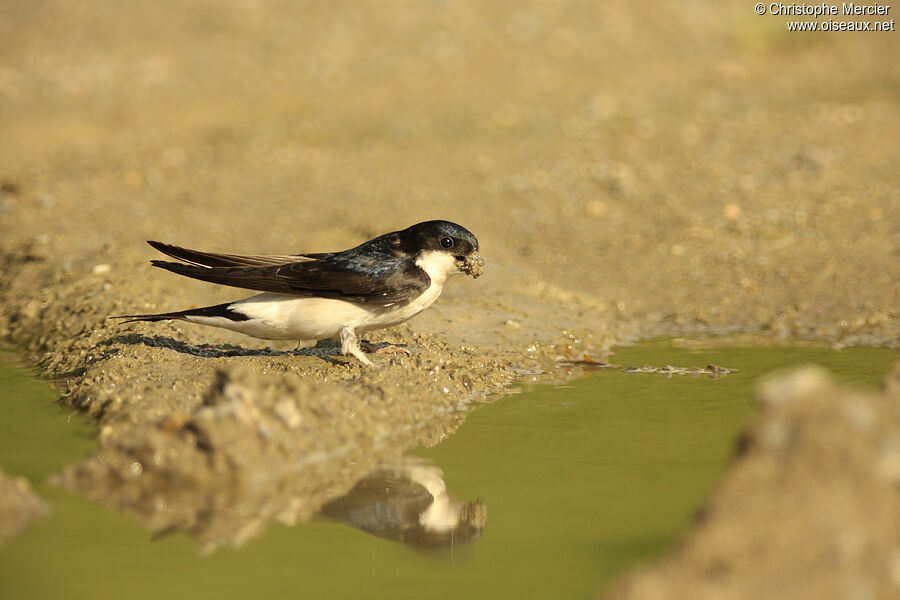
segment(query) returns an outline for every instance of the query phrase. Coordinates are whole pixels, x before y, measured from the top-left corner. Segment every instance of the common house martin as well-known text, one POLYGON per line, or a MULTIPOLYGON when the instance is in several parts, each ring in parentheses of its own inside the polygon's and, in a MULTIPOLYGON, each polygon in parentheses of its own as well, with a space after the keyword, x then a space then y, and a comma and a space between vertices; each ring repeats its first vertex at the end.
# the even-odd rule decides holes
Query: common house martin
POLYGON ((466 273, 476 278, 483 274, 484 264, 476 237, 464 227, 448 221, 436 220, 419 223, 403 230, 384 234, 353 248, 340 252, 287 255, 239 255, 201 252, 155 241, 147 241, 155 249, 182 262, 151 260, 152 265, 182 275, 204 281, 264 292, 235 302, 174 312, 144 315, 122 315, 130 321, 180 320, 224 328, 262 339, 293 340, 310 343, 322 339, 339 338, 343 355, 353 355, 366 365, 372 364, 363 351, 358 334, 404 323, 432 305, 439 296, 447 279, 457 273, 466 273))

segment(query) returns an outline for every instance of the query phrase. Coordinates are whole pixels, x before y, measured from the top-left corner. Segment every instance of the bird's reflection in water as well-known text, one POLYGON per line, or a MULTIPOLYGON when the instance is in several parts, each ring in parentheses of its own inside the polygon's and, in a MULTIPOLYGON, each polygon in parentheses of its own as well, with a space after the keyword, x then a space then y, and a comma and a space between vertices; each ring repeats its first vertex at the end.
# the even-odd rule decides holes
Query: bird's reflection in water
POLYGON ((396 463, 380 467, 358 482, 348 494, 325 505, 318 515, 322 517, 347 524, 379 537, 399 541, 419 549, 451 547, 479 539, 487 518, 487 507, 482 501, 462 502, 447 490, 441 469, 417 457, 407 456, 396 463))

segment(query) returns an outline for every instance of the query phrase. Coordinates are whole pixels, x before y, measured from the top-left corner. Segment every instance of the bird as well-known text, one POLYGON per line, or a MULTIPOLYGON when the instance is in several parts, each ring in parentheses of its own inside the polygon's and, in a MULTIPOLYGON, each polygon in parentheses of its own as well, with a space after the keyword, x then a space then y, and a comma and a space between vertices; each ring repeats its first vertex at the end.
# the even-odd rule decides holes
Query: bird
POLYGON ((480 256, 478 240, 468 229, 450 221, 430 220, 384 234, 344 251, 287 255, 244 255, 203 252, 155 241, 147 241, 153 248, 180 261, 152 260, 150 264, 176 274, 204 281, 263 292, 240 300, 199 308, 155 314, 122 315, 111 318, 129 319, 123 322, 178 320, 227 329, 258 338, 272 340, 296 340, 300 343, 339 338, 342 355, 355 357, 366 366, 373 365, 363 351, 359 334, 391 327, 407 321, 432 305, 440 295, 448 278, 461 273, 477 278, 484 273, 484 259, 480 256))

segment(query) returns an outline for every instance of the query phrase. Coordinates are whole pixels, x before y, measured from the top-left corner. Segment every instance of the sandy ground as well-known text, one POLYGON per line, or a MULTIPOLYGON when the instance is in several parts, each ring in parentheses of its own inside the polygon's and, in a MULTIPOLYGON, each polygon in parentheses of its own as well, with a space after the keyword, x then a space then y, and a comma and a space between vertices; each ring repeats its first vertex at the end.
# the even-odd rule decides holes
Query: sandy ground
POLYGON ((782 18, 754 15, 752 6, 613 2, 460 2, 406 4, 256 2, 119 4, 5 3, 0 12, 0 336, 25 351, 99 424, 99 453, 61 476, 66 484, 137 515, 154 530, 184 529, 206 544, 241 543, 272 519, 303 520, 374 467, 421 443, 435 443, 456 429, 472 402, 490 398, 515 378, 550 370, 559 355, 606 354, 617 343, 648 336, 749 331, 777 340, 824 339, 838 345, 898 345, 900 205, 900 75, 898 34, 788 34, 782 18), (457 221, 477 234, 488 266, 484 278, 451 280, 437 305, 409 323, 371 338, 407 344, 412 356, 375 357, 380 368, 366 369, 324 347, 304 352, 185 323, 114 325, 106 315, 173 310, 236 299, 243 293, 152 270, 147 238, 213 251, 278 254, 342 249, 431 217, 457 221), (249 476, 260 465, 280 465, 260 478, 249 476))

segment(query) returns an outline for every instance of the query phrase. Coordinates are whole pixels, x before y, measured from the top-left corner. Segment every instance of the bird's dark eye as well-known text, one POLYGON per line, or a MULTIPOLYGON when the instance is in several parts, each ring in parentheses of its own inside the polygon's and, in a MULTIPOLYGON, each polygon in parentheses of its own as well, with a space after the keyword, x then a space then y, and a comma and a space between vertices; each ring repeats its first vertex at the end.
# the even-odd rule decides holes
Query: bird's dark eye
POLYGON ((453 238, 449 237, 445 237, 440 240, 440 244, 443 248, 448 249, 453 247, 455 242, 454 242, 453 238))

